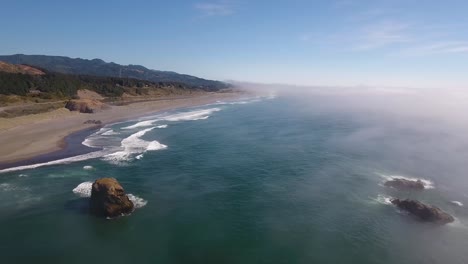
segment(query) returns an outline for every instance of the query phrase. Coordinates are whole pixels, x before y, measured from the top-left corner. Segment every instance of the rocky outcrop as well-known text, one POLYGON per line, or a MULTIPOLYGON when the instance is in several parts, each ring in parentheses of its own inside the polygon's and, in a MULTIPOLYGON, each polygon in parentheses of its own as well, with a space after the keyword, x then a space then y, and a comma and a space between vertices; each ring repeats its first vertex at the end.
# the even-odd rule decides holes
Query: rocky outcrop
POLYGON ((99 101, 95 100, 83 99, 79 99, 81 100, 70 100, 66 103, 65 108, 69 109, 71 111, 78 111, 82 113, 94 113, 102 109, 106 108, 106 105, 99 101))
POLYGON ((409 213, 415 216, 419 219, 423 221, 436 223, 440 224, 444 224, 449 223, 454 221, 454 218, 437 207, 429 205, 427 205, 415 200, 405 199, 406 200, 397 199, 393 199, 390 201, 400 209, 409 213))
POLYGON ((112 218, 131 213, 134 209, 134 204, 130 201, 123 188, 115 178, 102 178, 98 179, 93 183, 91 192, 90 209, 91 213, 97 216, 106 217, 112 218))
POLYGON ((92 124, 101 125, 102 123, 102 121, 98 120, 88 120, 83 123, 84 124, 92 124))
POLYGON ((408 189, 423 190, 425 187, 422 181, 420 180, 412 180, 402 179, 396 178, 398 179, 393 179, 388 181, 383 184, 388 187, 392 187, 398 189, 408 189))

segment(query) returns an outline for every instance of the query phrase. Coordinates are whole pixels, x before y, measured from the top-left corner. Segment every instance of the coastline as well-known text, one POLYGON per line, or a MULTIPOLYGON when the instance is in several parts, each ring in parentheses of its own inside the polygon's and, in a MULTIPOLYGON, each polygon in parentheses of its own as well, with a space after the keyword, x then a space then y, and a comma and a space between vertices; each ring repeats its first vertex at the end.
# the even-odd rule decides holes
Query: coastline
POLYGON ((132 103, 121 106, 113 106, 107 110, 92 114, 85 114, 60 110, 60 113, 46 113, 10 119, 0 119, 0 141, 3 145, 0 151, 0 170, 13 167, 50 161, 59 158, 63 158, 98 150, 85 147, 81 148, 81 142, 75 143, 105 125, 135 118, 149 114, 181 108, 199 106, 212 103, 221 100, 231 100, 239 97, 241 93, 233 93, 210 93, 180 98, 160 98, 150 101, 132 103), (87 119, 101 120, 102 125, 88 124, 83 124, 87 119), (4 124, 8 121, 14 125, 4 124))
POLYGON ((83 140, 91 134, 99 130, 101 128, 97 127, 98 128, 89 128, 82 130, 74 132, 66 136, 60 143, 60 149, 50 152, 45 153, 26 159, 4 163, 0 163, 0 170, 12 168, 22 166, 26 166, 40 163, 44 163, 60 159, 66 158, 89 153, 100 150, 96 148, 91 148, 86 146, 82 144, 83 140))

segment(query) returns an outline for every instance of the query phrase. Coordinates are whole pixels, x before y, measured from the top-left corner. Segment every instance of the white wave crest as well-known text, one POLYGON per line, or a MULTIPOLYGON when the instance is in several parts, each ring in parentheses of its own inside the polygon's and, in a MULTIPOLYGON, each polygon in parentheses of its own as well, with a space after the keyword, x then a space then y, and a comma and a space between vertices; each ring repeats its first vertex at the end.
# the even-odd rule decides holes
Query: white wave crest
POLYGON ((262 99, 245 99, 247 100, 233 101, 218 101, 214 104, 221 105, 240 105, 253 103, 262 101, 260 100, 262 99))
POLYGON ((162 144, 157 141, 146 141, 141 139, 141 137, 156 127, 151 127, 153 128, 148 128, 137 132, 122 140, 121 145, 122 150, 109 154, 105 155, 103 159, 115 163, 119 163, 123 161, 127 161, 131 159, 135 155, 141 154, 147 151, 151 151, 163 149, 167 148, 167 146, 162 144))
POLYGON ((451 203, 457 206, 462 207, 463 205, 463 203, 459 201, 451 201, 451 203))
POLYGON ((155 127, 157 128, 166 128, 169 126, 166 124, 162 125, 159 125, 155 127))
POLYGON ((146 127, 151 126, 157 121, 159 120, 157 119, 152 119, 154 120, 150 120, 142 121, 130 126, 124 127, 121 129, 132 129, 142 127, 146 127))
POLYGON ((434 183, 430 180, 427 179, 410 177, 398 175, 391 175, 379 174, 381 177, 385 179, 385 181, 389 181, 398 179, 402 179, 412 181, 421 181, 423 184, 425 189, 433 189, 435 188, 434 183))
POLYGON ((114 130, 111 129, 107 131, 101 134, 101 135, 106 136, 117 135, 121 133, 119 133, 114 131, 114 130))
POLYGON ((83 166, 83 169, 86 170, 90 170, 95 169, 92 167, 94 166, 87 165, 83 166))
POLYGON ((213 113, 222 110, 219 108, 211 108, 209 109, 197 110, 169 115, 161 118, 163 119, 163 120, 175 122, 176 121, 188 121, 201 120, 209 118, 209 115, 213 113))
POLYGON ((373 200, 381 204, 388 205, 392 205, 391 201, 392 199, 392 197, 383 195, 381 194, 380 194, 375 198, 373 200))
POLYGON ((86 182, 81 183, 72 190, 72 192, 80 196, 81 197, 91 197, 91 193, 92 187, 93 182, 88 181, 86 182))
POLYGON ((127 194, 127 196, 129 199, 134 205, 135 209, 137 209, 143 207, 147 204, 147 201, 143 199, 132 194, 127 194))
POLYGON ((29 165, 15 167, 6 169, 0 170, 0 173, 4 173, 8 172, 24 170, 30 169, 34 169, 40 167, 54 165, 63 164, 67 164, 75 162, 87 160, 101 157, 109 153, 107 152, 109 151, 95 151, 97 152, 93 152, 85 154, 67 158, 52 161, 48 162, 41 163, 29 165))

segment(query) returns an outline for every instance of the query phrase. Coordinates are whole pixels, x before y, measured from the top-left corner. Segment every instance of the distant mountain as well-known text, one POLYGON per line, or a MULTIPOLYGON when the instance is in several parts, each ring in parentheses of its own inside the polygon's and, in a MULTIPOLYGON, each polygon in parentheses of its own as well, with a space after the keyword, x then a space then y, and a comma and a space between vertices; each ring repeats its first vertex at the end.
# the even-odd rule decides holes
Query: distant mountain
POLYGON ((199 87, 179 82, 155 82, 132 78, 124 78, 104 76, 67 74, 49 71, 27 65, 17 64, 12 64, 0 61, 0 105, 9 102, 2 99, 2 95, 10 96, 8 95, 22 96, 26 99, 62 100, 76 97, 78 90, 89 90, 99 93, 102 97, 115 98, 121 97, 125 92, 127 95, 160 97, 164 95, 185 94, 202 91, 199 87))
POLYGON ((150 81, 155 82, 175 82, 184 84, 208 91, 214 91, 231 87, 226 83, 218 81, 208 80, 189 75, 181 74, 175 72, 152 70, 140 65, 120 65, 112 62, 108 63, 100 59, 96 59, 90 60, 78 58, 72 58, 61 56, 35 55, 29 55, 18 54, 14 55, 8 55, 0 56, 0 61, 16 64, 30 65, 36 67, 49 71, 67 74, 80 75, 86 75, 112 77, 130 78, 150 81))

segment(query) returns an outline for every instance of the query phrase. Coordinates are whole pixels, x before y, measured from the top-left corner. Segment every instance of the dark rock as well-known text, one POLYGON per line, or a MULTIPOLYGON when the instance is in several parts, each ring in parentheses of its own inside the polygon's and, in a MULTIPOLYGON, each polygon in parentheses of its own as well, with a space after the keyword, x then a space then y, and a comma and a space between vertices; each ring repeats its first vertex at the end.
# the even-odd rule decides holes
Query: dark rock
POLYGON ((90 209, 91 213, 98 216, 106 217, 110 217, 112 218, 131 213, 134 208, 134 204, 130 201, 123 188, 115 178, 102 178, 97 180, 93 183, 91 192, 90 209))
POLYGON ((82 113, 94 113, 101 110, 108 108, 108 106, 102 102, 98 100, 88 99, 78 99, 76 100, 70 100, 66 103, 65 108, 69 109, 71 111, 78 111, 82 113))
POLYGON ((436 223, 440 224, 444 224, 449 223, 454 221, 454 218, 437 207, 429 205, 427 205, 415 200, 406 199, 404 200, 397 199, 393 199, 390 201, 400 209, 406 211, 410 213, 418 218, 423 221, 436 223))
POLYGON ((419 180, 413 181, 415 180, 399 179, 398 178, 396 179, 390 180, 384 183, 384 185, 388 187, 392 187, 398 189, 412 189, 421 190, 425 188, 425 187, 422 181, 418 179, 419 180))
POLYGON ((99 120, 88 120, 83 123, 84 124, 95 124, 99 125, 103 123, 99 120))
POLYGON ((93 113, 94 111, 87 103, 78 101, 76 100, 71 100, 66 103, 65 108, 69 109, 71 111, 78 111, 81 113, 93 113))

